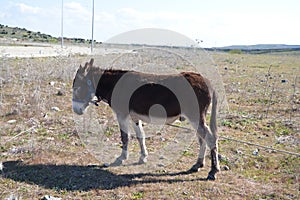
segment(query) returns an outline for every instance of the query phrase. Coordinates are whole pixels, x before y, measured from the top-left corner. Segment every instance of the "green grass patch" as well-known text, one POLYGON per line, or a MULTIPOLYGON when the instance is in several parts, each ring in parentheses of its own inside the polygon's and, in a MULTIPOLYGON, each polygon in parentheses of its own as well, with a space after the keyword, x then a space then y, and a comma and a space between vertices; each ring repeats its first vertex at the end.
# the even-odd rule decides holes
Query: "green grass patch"
POLYGON ((139 191, 140 192, 136 192, 132 194, 132 199, 136 200, 137 199, 142 199, 144 197, 144 193, 139 191))
POLYGON ((239 49, 234 49, 232 50, 231 50, 227 53, 232 54, 243 54, 243 51, 239 49))
POLYGON ((184 150, 182 154, 184 156, 193 156, 194 155, 191 151, 187 150, 184 150))

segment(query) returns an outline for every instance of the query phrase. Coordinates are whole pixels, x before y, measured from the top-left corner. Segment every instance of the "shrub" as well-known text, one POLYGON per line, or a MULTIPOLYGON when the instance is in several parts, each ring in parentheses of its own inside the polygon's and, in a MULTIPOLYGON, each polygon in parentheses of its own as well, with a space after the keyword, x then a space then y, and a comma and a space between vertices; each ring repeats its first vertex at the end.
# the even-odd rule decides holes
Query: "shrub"
POLYGON ((242 54, 243 53, 242 50, 238 49, 233 49, 228 52, 231 54, 242 54))
POLYGON ((3 29, 0 33, 1 34, 8 34, 8 32, 4 30, 3 29))

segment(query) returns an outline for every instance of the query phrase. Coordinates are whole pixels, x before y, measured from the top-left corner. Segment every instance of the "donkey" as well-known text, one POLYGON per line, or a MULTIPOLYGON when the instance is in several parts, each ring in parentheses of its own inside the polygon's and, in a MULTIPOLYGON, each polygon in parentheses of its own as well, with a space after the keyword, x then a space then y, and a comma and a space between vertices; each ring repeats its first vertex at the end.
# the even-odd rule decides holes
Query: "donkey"
POLYGON ((129 139, 128 132, 128 128, 130 120, 134 121, 133 125, 141 150, 141 155, 139 161, 141 164, 147 162, 148 153, 145 142, 145 134, 142 125, 142 121, 152 124, 151 116, 149 116, 149 111, 152 106, 157 104, 161 106, 165 109, 165 116, 161 115, 161 111, 153 114, 158 118, 165 117, 167 123, 172 123, 181 116, 185 116, 196 130, 200 148, 197 161, 188 172, 196 172, 205 165, 205 158, 206 146, 210 147, 211 161, 211 169, 206 180, 215 180, 215 174, 220 170, 218 158, 218 140, 216 120, 217 108, 217 96, 209 81, 197 73, 191 72, 184 72, 172 75, 159 75, 143 73, 134 71, 118 70, 104 70, 93 66, 94 59, 92 59, 83 67, 80 65, 73 82, 73 94, 72 103, 73 111, 77 114, 82 115, 87 107, 92 103, 98 106, 98 102, 102 101, 108 104, 116 114, 121 134, 122 148, 122 154, 110 165, 121 165, 128 157, 128 143, 129 139), (208 108, 212 102, 210 122, 209 128, 206 122, 206 116, 208 108), (191 101, 195 99, 196 104, 191 101), (188 94, 189 87, 191 88, 188 94))

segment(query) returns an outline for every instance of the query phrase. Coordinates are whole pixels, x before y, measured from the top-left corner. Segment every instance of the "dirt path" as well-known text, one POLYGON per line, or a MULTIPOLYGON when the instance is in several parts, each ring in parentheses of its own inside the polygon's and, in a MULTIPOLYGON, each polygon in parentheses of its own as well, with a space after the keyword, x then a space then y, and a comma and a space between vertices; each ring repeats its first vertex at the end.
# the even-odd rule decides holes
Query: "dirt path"
POLYGON ((91 53, 91 50, 89 46, 82 46, 68 45, 63 47, 63 48, 59 45, 46 44, 30 45, 25 44, 21 44, 19 45, 9 46, 5 45, 1 46, 0 44, 0 56, 3 57, 18 57, 22 58, 31 57, 43 57, 64 56, 68 56, 76 54, 82 55, 97 54, 102 54, 100 55, 116 52, 116 53, 121 52, 123 51, 119 49, 115 49, 100 47, 94 48, 93 53, 91 53))

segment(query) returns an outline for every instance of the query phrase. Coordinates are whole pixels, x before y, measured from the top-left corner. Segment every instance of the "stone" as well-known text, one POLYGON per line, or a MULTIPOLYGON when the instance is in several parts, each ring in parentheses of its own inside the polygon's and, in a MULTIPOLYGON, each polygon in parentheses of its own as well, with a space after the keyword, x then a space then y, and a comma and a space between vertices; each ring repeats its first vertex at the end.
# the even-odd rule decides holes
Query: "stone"
POLYGON ((45 195, 42 199, 43 200, 62 200, 62 198, 53 197, 49 195, 45 195))
POLYGON ((52 112, 53 111, 57 111, 57 112, 61 110, 57 107, 51 107, 52 112))
POLYGON ((59 96, 63 96, 65 94, 63 92, 59 90, 56 95, 59 96))
POLYGON ((13 119, 6 122, 9 124, 13 124, 17 122, 17 120, 13 119))

